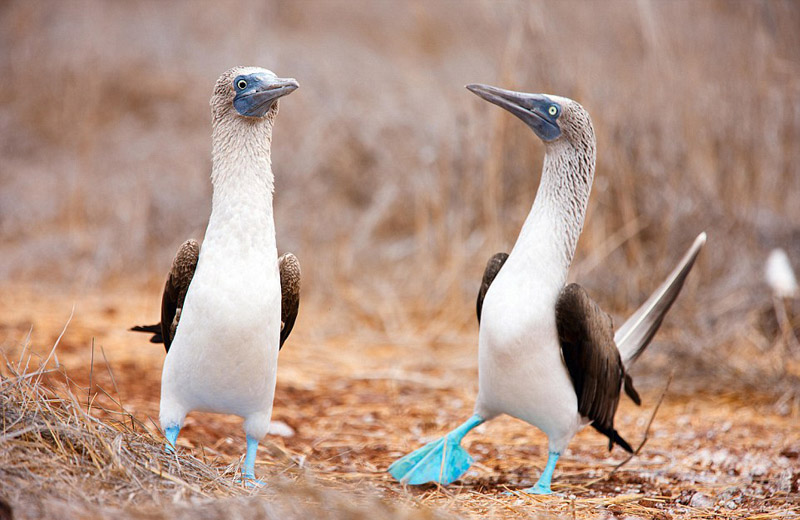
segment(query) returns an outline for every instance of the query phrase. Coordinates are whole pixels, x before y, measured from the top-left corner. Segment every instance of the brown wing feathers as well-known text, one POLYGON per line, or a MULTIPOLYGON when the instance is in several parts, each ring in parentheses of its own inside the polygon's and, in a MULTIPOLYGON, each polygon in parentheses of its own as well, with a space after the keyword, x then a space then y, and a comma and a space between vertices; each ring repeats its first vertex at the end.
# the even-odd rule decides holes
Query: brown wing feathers
POLYGON ((300 290, 301 274, 299 262, 293 254, 286 253, 279 258, 279 266, 282 297, 281 308, 281 315, 282 325, 280 335, 280 348, 281 348, 291 332, 295 323, 299 308, 299 294, 300 290))
POLYGON ((199 253, 199 243, 191 238, 181 245, 173 261, 172 267, 169 273, 162 298, 161 321, 162 336, 164 340, 165 348, 168 352, 177 327, 187 291, 193 277, 197 264, 199 253))
POLYGON ((164 343, 166 351, 168 352, 180 317, 180 313, 183 306, 187 290, 195 272, 199 253, 199 245, 196 240, 190 239, 183 243, 179 248, 173 261, 172 266, 167 278, 162 299, 161 322, 153 325, 135 326, 130 329, 132 331, 153 333, 150 342, 155 343, 164 343))
POLYGON ((476 310, 478 322, 480 323, 482 310, 483 302, 490 286, 504 264, 508 257, 508 254, 501 252, 492 256, 487 263, 479 290, 476 305, 476 310))
POLYGON ((556 322, 564 360, 573 383, 578 399, 579 414, 593 421, 592 426, 609 438, 609 449, 616 443, 631 453, 632 449, 614 428, 614 417, 619 401, 621 386, 625 383, 626 392, 639 405, 640 400, 624 367, 613 338, 613 326, 610 316, 603 312, 579 285, 571 284, 564 288, 556 304, 556 322))

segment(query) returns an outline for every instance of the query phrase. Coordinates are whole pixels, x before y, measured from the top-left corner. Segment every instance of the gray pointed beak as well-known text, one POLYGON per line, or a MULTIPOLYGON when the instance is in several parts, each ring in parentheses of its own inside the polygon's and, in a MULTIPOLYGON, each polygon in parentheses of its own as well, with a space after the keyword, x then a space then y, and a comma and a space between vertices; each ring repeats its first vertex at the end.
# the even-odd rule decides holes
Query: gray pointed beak
POLYGON ((532 94, 513 91, 483 84, 468 84, 466 88, 483 99, 489 102, 507 110, 522 120, 544 141, 552 141, 561 135, 561 131, 554 117, 548 115, 547 108, 554 103, 547 96, 540 94, 532 94))
POLYGON ((265 78, 252 88, 246 90, 246 91, 236 95, 234 99, 234 106, 241 115, 249 117, 263 117, 278 99, 291 93, 299 87, 299 83, 293 78, 265 78))
POLYGON ((531 114, 531 111, 525 108, 526 95, 521 93, 483 84, 470 84, 465 87, 478 96, 487 101, 503 108, 523 119, 531 114))
POLYGON ((298 88, 299 88, 299 84, 295 78, 278 78, 273 82, 266 86, 262 92, 267 93, 273 93, 273 100, 289 94, 298 88))
POLYGON ((523 98, 521 93, 483 84, 468 84, 466 88, 483 99, 497 105, 510 110, 513 106, 518 106, 523 98))

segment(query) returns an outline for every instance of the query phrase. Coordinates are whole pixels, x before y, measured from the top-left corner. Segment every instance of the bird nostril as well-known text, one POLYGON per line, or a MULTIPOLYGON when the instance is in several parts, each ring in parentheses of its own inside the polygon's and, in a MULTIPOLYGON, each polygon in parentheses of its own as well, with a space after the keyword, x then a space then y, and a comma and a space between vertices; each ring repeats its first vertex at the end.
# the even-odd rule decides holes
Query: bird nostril
POLYGON ((293 83, 289 82, 286 82, 282 83, 278 83, 266 85, 263 89, 265 91, 277 90, 278 89, 290 87, 297 87, 297 85, 293 83))

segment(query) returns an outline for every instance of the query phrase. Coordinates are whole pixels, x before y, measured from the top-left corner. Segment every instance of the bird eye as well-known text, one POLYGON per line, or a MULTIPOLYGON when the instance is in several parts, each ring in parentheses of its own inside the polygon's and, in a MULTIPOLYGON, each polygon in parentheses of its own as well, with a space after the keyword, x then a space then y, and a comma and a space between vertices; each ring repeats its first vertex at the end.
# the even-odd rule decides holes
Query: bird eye
POLYGON ((243 79, 241 79, 237 81, 236 86, 241 90, 245 89, 247 86, 247 81, 243 79))
POLYGON ((558 110, 556 106, 555 105, 551 105, 548 110, 548 111, 551 116, 555 116, 557 114, 558 110))

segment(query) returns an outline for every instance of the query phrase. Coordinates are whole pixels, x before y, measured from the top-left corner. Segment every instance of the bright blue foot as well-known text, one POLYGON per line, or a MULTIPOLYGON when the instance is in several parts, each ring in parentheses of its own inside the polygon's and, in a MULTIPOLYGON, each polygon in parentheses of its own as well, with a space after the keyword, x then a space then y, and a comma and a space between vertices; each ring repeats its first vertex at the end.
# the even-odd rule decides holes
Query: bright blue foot
POLYGON ((551 489, 551 482, 553 473, 558 459, 561 453, 556 452, 549 452, 547 464, 542 474, 536 484, 532 487, 522 490, 524 493, 540 495, 548 495, 553 493, 551 489))
POLYGON ((165 429, 165 434, 167 441, 167 443, 165 447, 165 451, 169 454, 174 454, 176 445, 177 438, 180 431, 180 426, 173 426, 165 429))
POLYGON ((247 436, 247 449, 244 464, 242 471, 242 479, 238 482, 243 482, 248 487, 258 487, 266 485, 266 483, 255 478, 254 467, 258 445, 258 440, 247 436))
POLYGON ((250 488, 255 488, 266 487, 267 483, 259 479, 254 478, 254 476, 248 476, 244 475, 241 479, 237 479, 236 483, 240 484, 244 484, 245 487, 250 488))
POLYGON ((553 493, 549 486, 545 487, 537 482, 537 484, 529 488, 521 490, 522 493, 532 494, 539 495, 548 495, 553 493))
POLYGON ((424 446, 394 462, 388 470, 393 477, 404 484, 417 485, 434 482, 444 485, 448 485, 459 478, 466 472, 473 462, 473 458, 459 445, 466 433, 485 421, 480 416, 475 415, 460 426, 443 437, 424 446))

